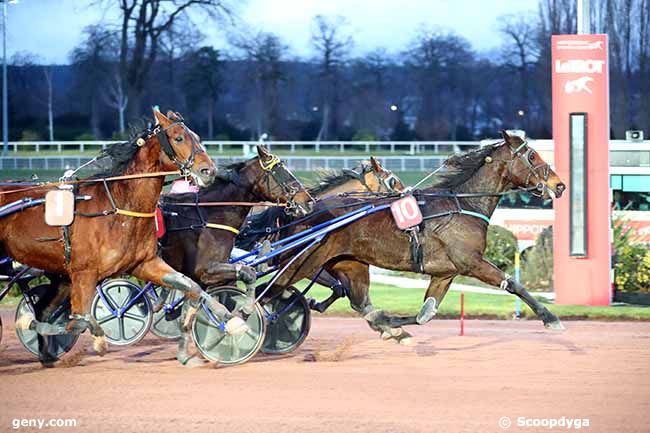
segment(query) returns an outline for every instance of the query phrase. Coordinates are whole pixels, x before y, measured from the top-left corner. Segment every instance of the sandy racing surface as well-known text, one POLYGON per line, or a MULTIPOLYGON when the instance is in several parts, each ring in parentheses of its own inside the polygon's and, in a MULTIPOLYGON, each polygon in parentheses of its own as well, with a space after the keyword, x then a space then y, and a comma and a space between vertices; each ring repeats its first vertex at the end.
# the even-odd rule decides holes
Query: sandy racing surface
MULTIPOLYGON (((382 341, 360 319, 338 318, 314 318, 310 337, 294 355, 281 357, 259 356, 242 367, 184 369, 174 360, 175 345, 151 335, 135 346, 124 348, 112 347, 105 358, 89 355, 73 368, 43 369, 21 346, 15 336, 10 310, 3 309, 4 334, 0 356, 0 432, 11 431, 13 418, 77 418, 77 428, 45 428, 41 431, 128 432, 314 432, 340 433, 345 432, 500 432, 499 419, 507 415, 513 424, 507 431, 567 431, 567 428, 517 427, 517 418, 589 418, 589 427, 580 431, 607 432, 648 432, 648 412, 650 408, 650 323, 565 322, 568 330, 560 334, 545 331, 539 322, 467 321, 465 337, 458 337, 458 321, 434 321, 425 327, 411 328, 415 338, 410 348, 382 341)), ((86 335, 78 344, 91 345, 86 335)))

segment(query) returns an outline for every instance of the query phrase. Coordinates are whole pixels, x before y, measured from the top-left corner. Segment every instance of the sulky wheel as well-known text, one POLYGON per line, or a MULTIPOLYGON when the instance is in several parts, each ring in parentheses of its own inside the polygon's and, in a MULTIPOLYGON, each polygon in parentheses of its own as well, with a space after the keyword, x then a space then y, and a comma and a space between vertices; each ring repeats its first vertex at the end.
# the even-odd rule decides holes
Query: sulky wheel
MULTIPOLYGON (((33 309, 23 297, 20 301, 16 310, 15 319, 17 320, 24 314, 33 314, 38 320, 57 325, 66 325, 71 311, 69 299, 67 299, 60 305, 55 308, 44 317, 44 310, 53 296, 49 296, 53 288, 48 284, 36 286, 29 290, 28 296, 37 311, 33 311, 33 309), (47 302, 38 302, 42 300, 47 302)), ((41 358, 51 361, 57 359, 72 348, 78 339, 78 335, 70 334, 66 334, 50 336, 39 336, 34 330, 23 330, 16 328, 16 333, 19 340, 24 347, 32 354, 41 358), (39 347, 46 352, 39 355, 39 347)))
POLYGON ((310 329, 310 310, 307 302, 304 296, 294 286, 289 286, 279 295, 267 301, 263 301, 263 307, 266 313, 267 325, 267 331, 265 340, 261 350, 265 353, 270 354, 283 354, 291 352, 298 348, 304 341, 308 334, 310 329))
POLYGON ((235 286, 223 286, 207 290, 208 293, 222 304, 230 311, 243 317, 250 329, 247 333, 239 336, 230 335, 224 332, 224 323, 217 322, 205 306, 200 307, 192 324, 192 332, 195 343, 201 354, 211 361, 226 365, 233 365, 243 363, 254 356, 263 344, 266 330, 266 325, 262 308, 256 303, 252 313, 247 317, 240 312, 241 307, 247 304, 247 298, 244 292, 235 286))
POLYGON ((159 300, 160 296, 165 296, 163 307, 158 311, 153 314, 153 321, 151 327, 151 332, 155 335, 161 338, 171 340, 176 340, 180 338, 181 334, 181 323, 180 318, 183 302, 177 302, 185 296, 181 291, 174 289, 163 289, 156 285, 152 290, 155 294, 151 301, 153 305, 159 300))
POLYGON ((127 280, 116 279, 106 281, 98 288, 91 307, 91 313, 103 329, 108 342, 115 345, 129 345, 140 341, 148 331, 151 325, 153 316, 151 304, 149 298, 139 286, 127 280))

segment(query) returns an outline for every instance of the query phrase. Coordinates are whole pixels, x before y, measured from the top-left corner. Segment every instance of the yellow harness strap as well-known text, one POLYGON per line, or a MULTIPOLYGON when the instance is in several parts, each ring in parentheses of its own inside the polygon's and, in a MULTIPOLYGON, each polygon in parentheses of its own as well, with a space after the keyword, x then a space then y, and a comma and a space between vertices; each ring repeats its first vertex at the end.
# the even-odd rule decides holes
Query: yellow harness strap
POLYGON ((150 218, 155 216, 155 212, 149 213, 144 213, 125 210, 120 209, 116 209, 115 212, 117 214, 133 217, 144 218, 150 218))
POLYGON ((215 229, 219 229, 229 231, 237 235, 241 232, 236 228, 225 225, 212 223, 206 223, 206 227, 215 229))

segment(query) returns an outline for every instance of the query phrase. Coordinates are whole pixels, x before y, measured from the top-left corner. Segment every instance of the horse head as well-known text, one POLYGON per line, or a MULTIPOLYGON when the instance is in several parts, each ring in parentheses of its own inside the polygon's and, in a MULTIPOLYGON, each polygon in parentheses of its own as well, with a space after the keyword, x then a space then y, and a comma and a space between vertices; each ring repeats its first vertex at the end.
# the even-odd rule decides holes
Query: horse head
POLYGON ((255 169, 252 175, 253 191, 260 196, 267 197, 274 201, 287 204, 287 212, 297 215, 305 215, 311 211, 314 203, 314 199, 303 185, 278 157, 270 152, 262 145, 258 145, 257 150, 259 164, 249 165, 255 169))
POLYGON ((567 187, 558 176, 535 150, 528 145, 527 141, 518 136, 510 135, 505 131, 502 131, 502 135, 505 142, 503 148, 503 152, 507 154, 501 161, 507 162, 507 168, 506 170, 509 181, 516 187, 524 189, 528 189, 535 192, 544 199, 559 198, 567 187))
POLYGON ((166 116, 157 110, 153 111, 158 124, 153 134, 157 139, 161 146, 160 160, 164 170, 170 170, 179 169, 183 176, 191 177, 200 187, 209 186, 214 180, 217 170, 215 163, 209 156, 198 135, 185 125, 184 120, 180 114, 169 111, 166 116))

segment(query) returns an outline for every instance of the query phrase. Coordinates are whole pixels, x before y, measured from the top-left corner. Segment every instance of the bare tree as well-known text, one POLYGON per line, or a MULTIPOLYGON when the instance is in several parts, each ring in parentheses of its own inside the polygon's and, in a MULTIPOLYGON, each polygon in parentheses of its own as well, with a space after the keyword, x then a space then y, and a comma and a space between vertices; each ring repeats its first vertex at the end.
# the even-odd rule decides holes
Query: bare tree
MULTIPOLYGON (((519 101, 515 102, 519 117, 523 117, 523 123, 519 126, 528 130, 528 121, 531 112, 529 104, 529 90, 531 86, 529 77, 531 68, 537 60, 539 53, 536 43, 536 26, 534 22, 534 17, 527 14, 521 14, 517 15, 506 15, 499 18, 499 30, 505 38, 505 43, 502 47, 502 56, 505 65, 516 70, 519 76, 519 101)), ((516 110, 510 109, 511 112, 516 110)))
POLYGON ((100 123, 100 104, 102 97, 102 90, 110 75, 110 70, 116 68, 118 56, 116 34, 105 27, 98 25, 85 27, 84 32, 85 40, 73 50, 70 57, 75 73, 75 79, 74 90, 82 104, 90 113, 90 126, 95 138, 101 138, 100 123))
POLYGON ((252 72, 255 85, 254 97, 251 105, 252 113, 254 117, 254 128, 257 138, 265 132, 272 136, 278 132, 279 124, 279 100, 281 83, 286 80, 286 73, 284 69, 284 58, 289 48, 275 34, 264 32, 259 32, 250 36, 233 38, 232 44, 243 53, 248 62, 252 63, 252 72))
POLYGON ((474 54, 468 41, 452 33, 446 33, 435 29, 421 28, 404 55, 404 65, 416 85, 416 92, 421 101, 417 116, 416 130, 419 136, 426 139, 456 139, 458 126, 469 122, 471 104, 465 91, 467 78, 463 74, 475 64, 474 54))
POLYGON ((117 110, 118 114, 118 125, 120 134, 124 135, 126 129, 125 118, 125 112, 128 106, 128 96, 125 94, 121 76, 116 68, 114 68, 111 74, 111 78, 107 85, 107 88, 104 94, 104 99, 107 105, 117 110))
MULTIPOLYGON (((232 8, 233 0, 119 0, 119 8, 121 13, 120 36, 120 54, 119 58, 120 70, 124 91, 129 101, 128 111, 130 117, 138 117, 140 113, 142 98, 148 78, 154 64, 157 60, 163 35, 168 32, 184 17, 188 26, 193 25, 188 14, 190 10, 205 14, 218 22, 226 18, 232 18, 232 8)), ((112 1, 103 0, 105 4, 112 5, 112 1)), ((179 32, 183 30, 176 28, 179 32)))
POLYGON ((320 68, 320 75, 322 82, 322 123, 317 140, 327 140, 331 135, 336 136, 338 132, 339 116, 339 92, 340 70, 344 65, 354 41, 348 30, 346 20, 340 16, 329 17, 318 15, 314 19, 311 38, 311 43, 317 54, 317 58, 320 68))
POLYGON ((48 135, 49 141, 54 141, 54 95, 53 89, 54 65, 45 65, 43 59, 36 55, 27 52, 23 52, 13 56, 12 62, 14 66, 18 66, 33 72, 38 71, 38 75, 42 76, 40 80, 28 81, 26 85, 26 89, 36 102, 47 108, 48 126, 48 135))
POLYGON ((207 101, 207 108, 206 112, 208 127, 208 139, 214 138, 214 123, 216 112, 216 104, 223 90, 222 63, 219 52, 211 47, 203 47, 187 55, 187 59, 189 66, 185 76, 185 91, 188 96, 190 108, 197 109, 201 101, 207 101))
POLYGON ((42 70, 46 87, 46 96, 47 94, 45 105, 46 103, 48 114, 48 121, 49 141, 54 141, 54 126, 53 103, 53 87, 52 80, 54 72, 53 66, 49 65, 43 65, 42 70))

